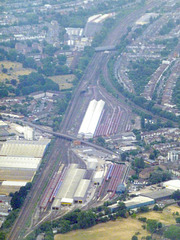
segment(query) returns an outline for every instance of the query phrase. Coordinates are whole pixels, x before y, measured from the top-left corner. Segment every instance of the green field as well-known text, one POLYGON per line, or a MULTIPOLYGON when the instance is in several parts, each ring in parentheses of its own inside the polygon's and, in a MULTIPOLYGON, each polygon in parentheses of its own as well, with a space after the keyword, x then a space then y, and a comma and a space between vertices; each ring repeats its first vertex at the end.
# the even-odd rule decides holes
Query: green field
POLYGON ((49 77, 49 78, 58 84, 61 91, 62 90, 70 89, 74 86, 73 85, 72 83, 75 78, 75 75, 71 74, 67 75, 60 75, 49 77))
POLYGON ((164 224, 166 225, 175 224, 175 219, 177 216, 172 214, 175 214, 176 212, 180 212, 180 207, 176 206, 170 206, 166 208, 165 208, 162 213, 153 211, 146 213, 141 214, 137 214, 136 219, 131 219, 133 218, 129 217, 126 219, 122 219, 114 221, 110 221, 106 223, 99 224, 91 228, 84 230, 82 230, 72 231, 66 234, 59 234, 55 235, 55 240, 131 240, 132 236, 136 233, 140 233, 138 235, 138 239, 140 239, 144 236, 146 236, 150 235, 147 231, 142 228, 143 223, 138 220, 139 217, 145 217, 148 219, 153 219, 158 220, 164 224))
POLYGON ((27 69, 23 68, 21 63, 8 61, 0 61, 0 82, 2 82, 8 80, 14 79, 18 80, 18 76, 21 75, 28 75, 34 70, 30 69, 27 69), (3 68, 7 69, 7 73, 3 73, 2 70, 3 68))

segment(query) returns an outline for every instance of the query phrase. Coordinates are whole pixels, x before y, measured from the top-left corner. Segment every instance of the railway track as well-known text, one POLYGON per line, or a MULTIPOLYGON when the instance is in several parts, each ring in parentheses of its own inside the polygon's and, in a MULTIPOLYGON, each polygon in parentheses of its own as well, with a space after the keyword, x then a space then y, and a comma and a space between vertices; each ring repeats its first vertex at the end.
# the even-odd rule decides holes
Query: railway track
MULTIPOLYGON (((19 215, 14 224, 8 237, 8 240, 14 240, 23 239, 22 235, 25 235, 21 232, 26 230, 28 220, 31 216, 35 206, 39 199, 40 191, 45 188, 45 183, 49 177, 49 173, 53 174, 54 170, 54 164, 56 164, 57 158, 61 153, 61 159, 67 159, 67 155, 68 147, 71 144, 66 141, 71 141, 75 138, 65 135, 70 125, 74 115, 78 114, 75 110, 81 91, 87 88, 91 84, 97 85, 97 81, 100 73, 100 69, 102 69, 104 57, 104 53, 95 53, 91 61, 74 94, 66 112, 66 114, 62 122, 61 127, 62 133, 54 133, 52 134, 63 139, 58 138, 55 142, 52 151, 48 154, 49 158, 48 162, 44 167, 41 172, 37 177, 36 182, 33 186, 24 203, 19 215)), ((122 19, 119 26, 117 26, 104 42, 101 46, 111 45, 115 45, 120 42, 120 38, 127 32, 127 27, 132 25, 134 21, 142 15, 146 10, 155 6, 157 2, 153 0, 147 6, 137 10, 122 19)), ((95 145, 91 143, 88 143, 89 146, 95 147, 95 145)), ((81 142, 84 144, 87 144, 86 140, 81 142)), ((104 148, 98 147, 99 150, 103 150, 104 148)))
POLYGON ((52 150, 54 154, 49 153, 47 157, 49 157, 48 163, 50 163, 51 164, 46 164, 42 170, 42 174, 39 174, 36 180, 36 182, 33 186, 24 203, 19 215, 14 224, 8 237, 8 240, 12 240, 12 239, 16 240, 21 239, 21 231, 26 229, 27 227, 26 225, 34 210, 34 207, 36 203, 37 203, 41 192, 44 187, 45 181, 46 183, 49 178, 50 173, 51 171, 53 175, 54 170, 53 172, 54 165, 57 165, 56 161, 60 154, 61 154, 61 150, 64 145, 63 140, 59 139, 57 139, 54 145, 52 150))

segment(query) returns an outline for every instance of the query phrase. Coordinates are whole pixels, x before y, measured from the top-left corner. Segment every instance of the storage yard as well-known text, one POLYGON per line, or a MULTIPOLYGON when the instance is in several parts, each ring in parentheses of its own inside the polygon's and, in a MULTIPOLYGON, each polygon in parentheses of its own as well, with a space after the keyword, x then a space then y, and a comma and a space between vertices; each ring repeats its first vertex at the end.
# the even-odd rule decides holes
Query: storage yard
POLYGON ((2 182, 0 185, 0 194, 9 194, 10 192, 14 192, 18 190, 22 186, 23 186, 28 182, 32 181, 33 178, 40 165, 43 156, 47 146, 51 140, 44 139, 46 140, 33 141, 9 140, 3 143, 0 147, 0 181, 2 182))

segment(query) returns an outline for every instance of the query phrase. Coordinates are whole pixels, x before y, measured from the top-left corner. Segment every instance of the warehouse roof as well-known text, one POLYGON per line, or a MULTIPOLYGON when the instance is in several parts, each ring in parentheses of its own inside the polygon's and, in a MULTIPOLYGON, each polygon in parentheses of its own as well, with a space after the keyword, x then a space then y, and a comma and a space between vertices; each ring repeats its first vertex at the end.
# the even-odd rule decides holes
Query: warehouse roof
POLYGON ((73 199, 71 198, 62 198, 61 200, 61 204, 62 203, 72 204, 73 203, 73 199))
POLYGON ((5 127, 9 125, 8 124, 1 120, 0 121, 0 125, 1 127, 5 127))
POLYGON ((149 192, 142 194, 140 195, 143 196, 148 197, 153 199, 156 200, 166 197, 167 197, 171 196, 174 191, 169 189, 160 189, 160 190, 149 192))
POLYGON ((89 187, 91 181, 86 179, 81 179, 81 180, 76 191, 74 195, 74 198, 84 198, 89 187))
POLYGON ((95 99, 90 102, 86 112, 79 130, 78 135, 79 136, 83 135, 88 138, 88 137, 92 137, 94 133, 100 118, 102 111, 104 107, 105 102, 103 100, 97 101, 95 99))
POLYGON ((137 196, 139 197, 135 197, 130 200, 128 200, 124 202, 126 206, 126 207, 130 207, 135 205, 142 204, 148 202, 150 202, 155 201, 151 198, 142 196, 137 196))
POLYGON ((2 184, 2 186, 24 186, 28 183, 27 182, 13 181, 3 181, 2 184))
POLYGON ((73 198, 75 192, 78 185, 80 181, 83 177, 86 171, 87 170, 81 169, 73 169, 68 172, 62 185, 62 186, 59 196, 58 194, 58 198, 73 198))
POLYGON ((39 158, 43 157, 44 152, 47 145, 50 141, 51 140, 41 141, 23 141, 11 140, 6 141, 8 142, 3 143, 2 147, 0 150, 0 156, 17 156, 34 157, 39 158))
POLYGON ((82 179, 85 174, 86 170, 84 169, 78 169, 77 166, 79 165, 75 164, 71 164, 70 168, 68 170, 64 180, 60 189, 57 194, 52 207, 55 208, 60 206, 61 200, 63 198, 73 198, 75 192, 81 179, 82 179))
POLYGON ((41 159, 42 158, 37 158, 21 157, 14 157, 4 156, 0 156, 0 168, 14 168, 31 169, 37 169, 40 163, 41 159))
POLYGON ((93 178, 94 179, 102 178, 104 175, 104 171, 96 171, 93 178))
POLYGON ((171 181, 167 181, 163 183, 163 186, 169 189, 171 189, 175 191, 176 190, 180 190, 180 180, 169 180, 171 181))
POLYGON ((32 181, 32 179, 35 173, 35 171, 31 169, 23 169, 7 168, 0 168, 0 181, 6 181, 4 180, 11 181, 32 181))

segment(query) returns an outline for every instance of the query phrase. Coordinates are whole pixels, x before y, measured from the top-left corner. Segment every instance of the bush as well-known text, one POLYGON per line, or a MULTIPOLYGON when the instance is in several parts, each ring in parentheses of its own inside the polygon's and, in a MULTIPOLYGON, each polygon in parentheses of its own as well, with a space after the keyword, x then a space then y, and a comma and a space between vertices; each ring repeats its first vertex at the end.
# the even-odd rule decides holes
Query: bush
POLYGON ((141 217, 137 219, 142 222, 146 222, 147 220, 147 218, 145 217, 141 217))
POLYGON ((176 219, 176 223, 180 223, 180 217, 179 217, 177 218, 176 219))

